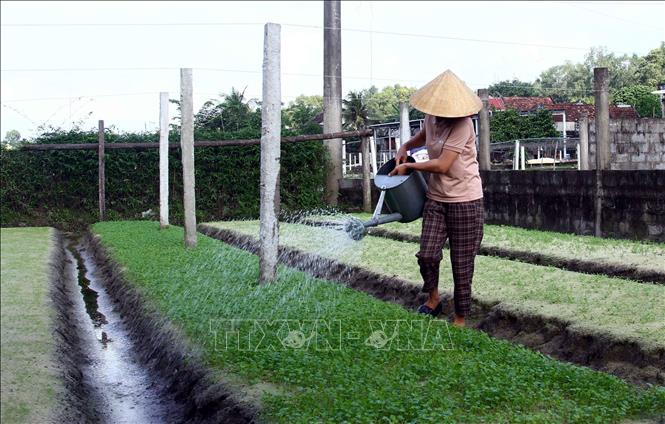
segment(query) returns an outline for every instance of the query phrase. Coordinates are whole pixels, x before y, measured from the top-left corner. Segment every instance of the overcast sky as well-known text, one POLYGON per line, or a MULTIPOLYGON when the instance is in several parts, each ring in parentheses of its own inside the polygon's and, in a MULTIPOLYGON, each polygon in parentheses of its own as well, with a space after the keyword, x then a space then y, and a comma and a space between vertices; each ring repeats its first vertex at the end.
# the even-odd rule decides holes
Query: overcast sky
MULTIPOLYGON (((69 128, 72 121, 83 121, 83 128, 94 128, 99 118, 123 131, 154 130, 158 126, 159 91, 168 91, 173 99, 179 97, 179 67, 194 67, 195 111, 205 101, 233 88, 246 89, 246 96, 260 99, 263 23, 272 22, 282 24, 282 91, 284 104, 301 94, 322 94, 323 48, 323 1, 271 2, 1 2, 1 87, 2 109, 0 134, 15 128, 25 137, 34 135, 37 126, 44 124, 69 128)), ((488 2, 342 1, 342 64, 343 92, 398 83, 417 87, 450 68, 476 90, 497 81, 515 78, 532 81, 546 68, 569 61, 580 62, 590 47, 605 46, 611 52, 643 55, 665 40, 665 2, 488 2)))

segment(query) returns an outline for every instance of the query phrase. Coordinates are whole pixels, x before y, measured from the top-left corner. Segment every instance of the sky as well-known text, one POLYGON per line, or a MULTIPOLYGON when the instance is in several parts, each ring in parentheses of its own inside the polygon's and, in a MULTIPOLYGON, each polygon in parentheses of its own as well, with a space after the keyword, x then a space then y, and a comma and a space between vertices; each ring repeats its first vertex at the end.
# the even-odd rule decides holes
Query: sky
MULTIPOLYGON (((323 0, 288 2, 179 2, 175 1, 121 2, 35 2, 1 1, 0 88, 1 103, 0 136, 15 128, 25 139, 35 135, 39 126, 96 128, 98 119, 120 131, 153 131, 158 128, 159 92, 167 91, 173 99, 179 98, 179 68, 193 68, 194 109, 234 88, 245 91, 246 98, 261 98, 261 70, 263 50, 263 25, 268 22, 281 24, 282 101, 287 104, 301 94, 323 95, 323 0)), ((665 1, 525 2, 342 1, 342 92, 397 84, 418 87, 450 68, 473 89, 484 88, 497 81, 515 78, 532 82, 545 69, 568 61, 581 62, 590 47, 606 47, 610 52, 644 55, 665 40, 665 1)))

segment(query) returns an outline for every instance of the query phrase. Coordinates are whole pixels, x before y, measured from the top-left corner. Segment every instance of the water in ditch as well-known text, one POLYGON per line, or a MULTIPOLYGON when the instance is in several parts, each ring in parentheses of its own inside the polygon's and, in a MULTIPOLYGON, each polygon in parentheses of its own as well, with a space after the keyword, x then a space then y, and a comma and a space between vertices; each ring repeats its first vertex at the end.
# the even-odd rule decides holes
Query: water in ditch
POLYGON ((101 416, 107 423, 159 423, 182 422, 184 418, 183 407, 166 392, 164 380, 155 375, 139 363, 127 327, 114 307, 108 294, 96 277, 94 262, 85 248, 74 240, 69 239, 67 253, 72 265, 72 275, 78 283, 81 296, 73 299, 82 330, 82 338, 87 346, 87 356, 89 361, 83 368, 87 379, 95 392, 89 397, 97 399, 101 416))

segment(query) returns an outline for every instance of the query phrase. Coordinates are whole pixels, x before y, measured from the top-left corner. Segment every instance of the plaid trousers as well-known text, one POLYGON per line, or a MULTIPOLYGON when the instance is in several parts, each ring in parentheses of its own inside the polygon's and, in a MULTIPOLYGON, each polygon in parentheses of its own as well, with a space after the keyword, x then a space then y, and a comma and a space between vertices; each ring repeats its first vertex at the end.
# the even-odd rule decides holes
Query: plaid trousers
POLYGON ((440 263, 442 259, 442 250, 447 238, 450 245, 450 255, 454 284, 454 304, 456 316, 466 316, 470 312, 471 300, 471 286, 473 277, 475 257, 479 249, 483 236, 484 213, 483 198, 474 201, 455 203, 445 203, 427 199, 424 207, 420 245, 420 250, 416 255, 424 283, 422 291, 428 293, 438 288, 440 263))

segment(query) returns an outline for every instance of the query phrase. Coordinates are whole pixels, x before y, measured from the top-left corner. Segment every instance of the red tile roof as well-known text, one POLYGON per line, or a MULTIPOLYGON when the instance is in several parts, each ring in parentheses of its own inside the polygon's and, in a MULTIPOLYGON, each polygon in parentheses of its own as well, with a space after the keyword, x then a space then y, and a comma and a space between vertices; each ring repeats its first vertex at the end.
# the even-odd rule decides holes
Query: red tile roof
POLYGON ((640 117, 639 114, 633 106, 609 106, 609 114, 611 119, 635 119, 640 117))
MULTIPOLYGON (((583 111, 586 112, 589 119, 593 119, 595 116, 595 108, 593 105, 570 103, 562 103, 558 104, 546 105, 545 108, 553 112, 560 111, 565 111, 567 121, 578 121, 580 118, 583 111)), ((610 119, 632 119, 639 118, 639 115, 633 106, 610 106, 609 111, 610 119)), ((560 115, 554 115, 553 117, 555 122, 561 122, 564 118, 560 115)))
POLYGON ((501 111, 506 109, 505 105, 502 98, 489 97, 488 102, 489 107, 501 111))
POLYGON ((536 109, 540 106, 552 105, 554 103, 550 97, 503 97, 503 101, 505 104, 506 109, 512 109, 516 110, 520 112, 528 112, 532 111, 536 109))
POLYGON ((549 97, 522 97, 515 96, 511 97, 489 97, 489 106, 497 110, 501 111, 509 109, 513 109, 522 112, 529 112, 534 110, 541 106, 553 105, 553 100, 549 97))

